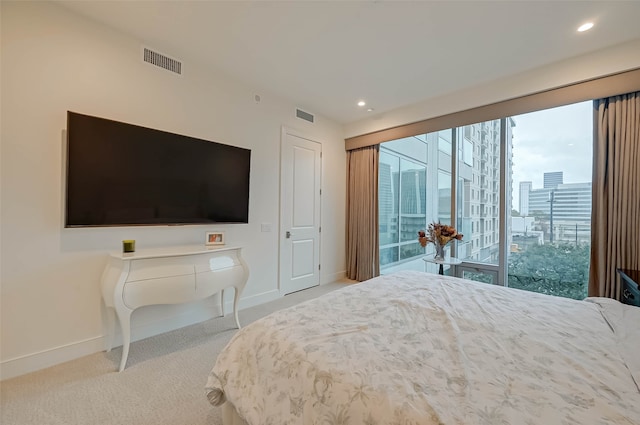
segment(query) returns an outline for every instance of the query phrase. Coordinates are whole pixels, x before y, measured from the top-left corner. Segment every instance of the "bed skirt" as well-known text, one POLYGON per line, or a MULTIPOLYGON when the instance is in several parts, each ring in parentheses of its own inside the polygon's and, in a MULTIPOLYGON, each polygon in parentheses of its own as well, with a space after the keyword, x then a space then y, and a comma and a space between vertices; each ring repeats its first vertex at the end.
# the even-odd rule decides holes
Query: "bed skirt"
POLYGON ((223 425, 248 425, 237 413, 235 408, 230 402, 225 402, 221 407, 222 421, 223 425))

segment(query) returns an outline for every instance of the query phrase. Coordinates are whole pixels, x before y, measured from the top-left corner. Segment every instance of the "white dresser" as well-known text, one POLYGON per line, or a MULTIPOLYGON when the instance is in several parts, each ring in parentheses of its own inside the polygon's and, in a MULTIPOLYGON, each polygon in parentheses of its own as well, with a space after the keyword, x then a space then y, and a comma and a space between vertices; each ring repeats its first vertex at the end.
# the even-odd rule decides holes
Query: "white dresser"
POLYGON ((235 287, 233 310, 236 323, 239 329, 237 304, 249 276, 249 270, 241 255, 241 247, 224 247, 207 249, 203 246, 186 246, 161 249, 143 250, 132 253, 111 253, 101 280, 102 296, 108 311, 109 329, 107 352, 112 348, 115 325, 114 310, 121 325, 123 340, 123 350, 119 371, 125 369, 130 343, 130 318, 133 311, 139 307, 158 304, 170 304, 183 303, 209 297, 221 291, 221 308, 224 316, 224 288, 235 287))

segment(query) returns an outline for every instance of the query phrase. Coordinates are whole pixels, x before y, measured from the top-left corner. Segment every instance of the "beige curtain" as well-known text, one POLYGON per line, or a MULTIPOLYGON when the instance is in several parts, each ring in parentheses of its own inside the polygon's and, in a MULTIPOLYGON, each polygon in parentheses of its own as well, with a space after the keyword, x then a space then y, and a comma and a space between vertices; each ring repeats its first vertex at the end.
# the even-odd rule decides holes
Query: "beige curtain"
POLYGON ((346 237, 347 277, 354 280, 363 281, 379 275, 378 193, 378 170, 379 146, 375 145, 347 151, 347 186, 346 237))
POLYGON ((620 282, 616 272, 616 268, 640 270, 640 91, 629 94, 596 100, 593 104, 597 110, 597 122, 594 129, 594 156, 591 253, 589 288, 589 296, 599 296, 620 299, 620 282))

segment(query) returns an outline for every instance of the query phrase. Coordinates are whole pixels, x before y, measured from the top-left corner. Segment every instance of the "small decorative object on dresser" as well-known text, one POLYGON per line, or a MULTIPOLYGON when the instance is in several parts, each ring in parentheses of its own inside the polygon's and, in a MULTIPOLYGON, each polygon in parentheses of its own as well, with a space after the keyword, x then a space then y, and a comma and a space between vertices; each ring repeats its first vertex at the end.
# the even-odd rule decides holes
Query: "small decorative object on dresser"
POLYGON ((618 274, 620 275, 622 287, 621 300, 623 303, 640 307, 640 270, 622 269, 617 269, 618 274))
POLYGON ((224 245, 224 232, 207 232, 206 234, 205 245, 209 246, 216 245, 224 245))
POLYGON ((124 240, 122 241, 123 245, 123 253, 131 253, 135 252, 135 240, 124 240))

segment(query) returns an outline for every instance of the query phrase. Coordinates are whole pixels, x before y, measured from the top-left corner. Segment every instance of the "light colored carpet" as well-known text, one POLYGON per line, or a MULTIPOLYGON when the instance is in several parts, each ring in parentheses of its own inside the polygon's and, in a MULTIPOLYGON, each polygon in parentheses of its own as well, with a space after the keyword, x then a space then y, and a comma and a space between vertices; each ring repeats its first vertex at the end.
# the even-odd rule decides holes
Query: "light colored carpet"
MULTIPOLYGON (((236 331, 232 313, 223 318, 217 318, 132 343, 126 370, 116 373, 122 349, 118 347, 110 352, 98 353, 0 383, 0 424, 5 425, 95 425, 100 424, 165 425, 218 425, 222 423, 219 410, 208 403, 204 391, 207 376, 218 355, 236 331)), ((350 281, 344 280, 294 293, 272 302, 239 311, 240 321, 244 326, 274 311, 291 306, 345 286, 350 281)))

